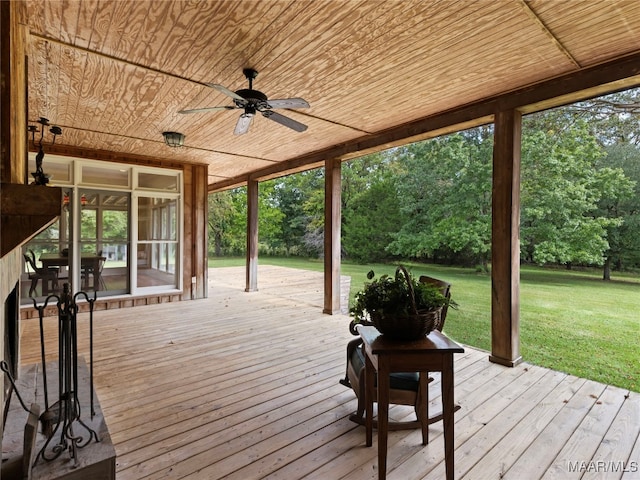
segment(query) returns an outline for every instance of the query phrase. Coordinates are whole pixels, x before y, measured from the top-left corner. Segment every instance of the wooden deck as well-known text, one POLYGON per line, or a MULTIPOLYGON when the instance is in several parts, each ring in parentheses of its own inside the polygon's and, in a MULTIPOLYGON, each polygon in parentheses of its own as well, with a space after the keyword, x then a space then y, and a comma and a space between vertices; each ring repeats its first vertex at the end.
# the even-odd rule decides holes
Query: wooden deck
MULTIPOLYGON (((344 375, 348 317, 322 315, 322 274, 260 265, 258 292, 245 293, 243 268, 209 270, 209 299, 96 312, 96 388, 117 453, 117 480, 170 479, 358 479, 377 478, 376 436, 373 449, 365 447, 365 429, 347 420, 356 405, 354 393, 337 382, 344 375)), ((462 408, 455 416, 456 479, 640 479, 640 394, 526 364, 511 369, 488 362, 488 353, 467 347, 464 354, 456 355, 455 395, 462 408)), ((422 447, 419 431, 390 432, 388 453, 389 479, 444 479, 442 425, 435 424, 430 427, 430 444, 422 447)), ((22 363, 39 362, 38 320, 23 321, 22 363)), ((432 409, 439 409, 438 378, 430 385, 432 409)), ((407 407, 393 407, 391 415, 398 419, 412 413, 407 407)), ((88 330, 85 316, 80 327, 83 338, 88 330)), ((84 339, 80 350, 88 351, 84 339)))

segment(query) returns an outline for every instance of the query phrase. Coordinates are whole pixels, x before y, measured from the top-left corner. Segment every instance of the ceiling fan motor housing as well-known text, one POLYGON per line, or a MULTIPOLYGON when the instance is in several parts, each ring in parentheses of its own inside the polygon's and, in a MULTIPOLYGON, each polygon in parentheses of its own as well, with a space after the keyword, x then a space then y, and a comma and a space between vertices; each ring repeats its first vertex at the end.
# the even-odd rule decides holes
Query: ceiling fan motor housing
MULTIPOLYGON (((234 92, 238 95, 257 108, 268 108, 267 100, 268 98, 265 94, 259 91, 251 89, 241 89, 234 92)), ((234 99, 234 103, 239 107, 244 107, 247 105, 240 100, 234 99)))

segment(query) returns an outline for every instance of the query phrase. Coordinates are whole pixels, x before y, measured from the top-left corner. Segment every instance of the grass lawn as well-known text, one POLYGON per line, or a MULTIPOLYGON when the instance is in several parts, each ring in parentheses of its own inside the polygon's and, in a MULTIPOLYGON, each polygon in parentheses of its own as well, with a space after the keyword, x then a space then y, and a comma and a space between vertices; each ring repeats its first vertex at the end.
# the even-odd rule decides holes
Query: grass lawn
MULTIPOLYGON (((520 332, 521 354, 527 362, 640 392, 640 277, 614 275, 611 282, 603 282, 599 271, 586 272, 523 267, 521 271, 520 318, 520 332)), ((490 310, 490 275, 458 267, 406 263, 414 275, 426 274, 452 283, 452 296, 459 305, 457 310, 449 310, 445 327, 446 334, 460 342, 489 351, 491 347, 490 310)), ((396 266, 383 264, 361 265, 342 262, 342 274, 351 276, 351 297, 365 283, 367 272, 372 269, 379 275, 384 273, 393 274, 396 266)), ((323 270, 323 261, 298 258, 282 258, 260 257, 259 263, 319 271, 323 270)), ((209 259, 210 267, 235 266, 244 265, 244 258, 209 259)))

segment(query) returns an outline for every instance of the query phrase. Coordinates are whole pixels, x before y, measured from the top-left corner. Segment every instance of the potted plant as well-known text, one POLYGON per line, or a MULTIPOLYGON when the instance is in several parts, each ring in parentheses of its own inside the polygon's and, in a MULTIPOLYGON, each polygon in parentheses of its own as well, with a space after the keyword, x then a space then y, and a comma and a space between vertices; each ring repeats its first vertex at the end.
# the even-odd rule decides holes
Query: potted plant
POLYGON ((394 276, 384 275, 374 279, 375 273, 371 270, 367 275, 368 281, 362 290, 356 293, 354 303, 350 309, 350 313, 356 323, 373 324, 384 335, 390 338, 401 340, 409 340, 419 338, 428 333, 439 325, 441 312, 445 304, 455 309, 456 303, 444 295, 439 288, 433 285, 420 282, 407 271, 405 267, 399 265, 394 276))

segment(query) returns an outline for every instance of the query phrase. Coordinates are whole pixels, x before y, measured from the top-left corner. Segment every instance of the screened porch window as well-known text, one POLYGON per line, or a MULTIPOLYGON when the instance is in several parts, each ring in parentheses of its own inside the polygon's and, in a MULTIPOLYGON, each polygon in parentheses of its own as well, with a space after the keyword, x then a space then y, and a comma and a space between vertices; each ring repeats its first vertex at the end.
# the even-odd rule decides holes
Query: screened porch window
POLYGON ((175 198, 143 197, 138 197, 138 234, 137 257, 137 286, 142 287, 168 285, 176 285, 178 245, 177 230, 177 222, 178 202, 175 198))
MULTIPOLYGON (((22 303, 32 303, 32 298, 43 299, 48 295, 60 293, 65 282, 75 291, 95 291, 99 297, 118 295, 156 293, 181 289, 181 241, 182 175, 180 171, 147 167, 140 167, 47 155, 47 172, 53 172, 50 185, 62 187, 64 195, 60 219, 26 245, 23 253, 34 257, 36 269, 45 268, 46 278, 39 278, 25 258, 22 290, 22 303)), ((28 167, 35 170, 35 158, 31 153, 28 167)))

